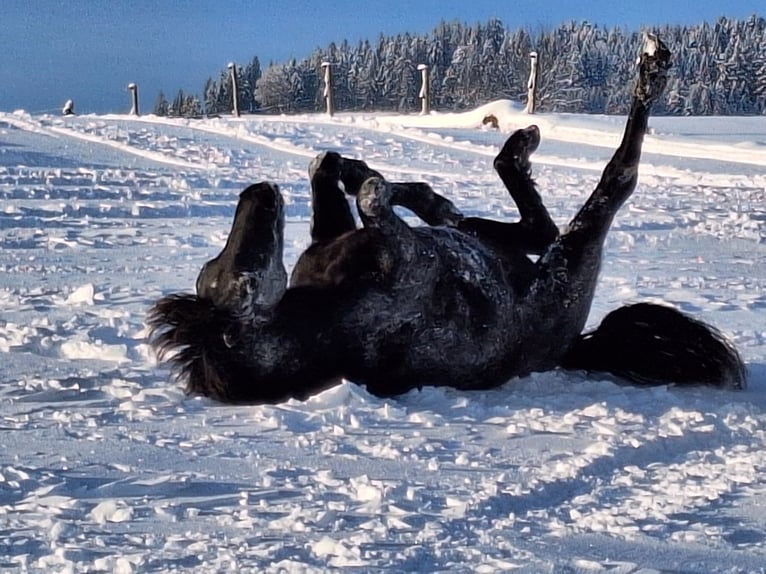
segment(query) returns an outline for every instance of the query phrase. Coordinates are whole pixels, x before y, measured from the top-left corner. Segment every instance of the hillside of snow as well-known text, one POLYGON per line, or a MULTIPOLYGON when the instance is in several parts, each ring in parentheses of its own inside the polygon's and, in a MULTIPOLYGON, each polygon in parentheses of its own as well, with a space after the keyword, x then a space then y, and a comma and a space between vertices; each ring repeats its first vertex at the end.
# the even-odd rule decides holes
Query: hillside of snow
POLYGON ((59 117, 0 112, 0 572, 438 572, 693 573, 766 572, 766 118, 652 118, 636 192, 615 220, 590 320, 592 326, 617 305, 661 300, 717 326, 737 345, 749 369, 749 389, 737 392, 698 388, 634 388, 610 379, 559 372, 535 374, 486 393, 430 388, 385 401, 348 382, 303 402, 237 408, 186 396, 146 346, 145 310, 162 294, 192 290, 199 268, 223 247, 240 190, 261 179, 278 182, 286 200, 286 261, 289 269, 307 243, 310 212, 307 165, 318 152, 329 149, 365 160, 392 180, 426 180, 467 214, 511 220, 517 213, 490 164, 510 130, 536 122, 544 139, 533 159, 534 175, 554 219, 563 227, 594 187, 621 134, 624 118, 568 115, 526 115, 506 101, 467 114, 287 116, 176 120, 153 117, 103 116, 59 117), (488 113, 499 118, 500 132, 480 127, 488 113))

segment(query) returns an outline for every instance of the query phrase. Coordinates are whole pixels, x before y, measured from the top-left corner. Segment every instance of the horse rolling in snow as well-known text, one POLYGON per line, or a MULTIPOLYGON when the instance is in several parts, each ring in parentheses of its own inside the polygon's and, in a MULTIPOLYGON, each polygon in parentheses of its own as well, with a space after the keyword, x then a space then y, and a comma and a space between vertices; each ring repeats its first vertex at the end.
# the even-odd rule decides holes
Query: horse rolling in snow
POLYGON ((529 157, 539 145, 539 130, 534 126, 512 133, 493 163, 519 210, 521 221, 510 223, 463 217, 451 203, 421 183, 389 183, 363 162, 326 151, 310 165, 313 210, 310 245, 296 263, 289 289, 283 261, 283 202, 276 184, 258 183, 242 191, 230 235, 222 252, 204 266, 197 280, 197 295, 177 294, 163 297, 151 308, 148 321, 159 357, 170 362, 189 392, 232 403, 266 403, 307 397, 346 378, 381 396, 395 395, 429 384, 469 390, 493 388, 516 376, 558 368, 608 372, 639 384, 700 383, 732 388, 744 387, 746 371, 738 354, 716 330, 673 309, 646 303, 624 307, 609 314, 595 332, 581 335, 594 296, 605 238, 614 216, 636 187, 638 165, 651 107, 664 90, 670 53, 658 39, 651 37, 640 59, 639 74, 623 139, 590 197, 561 235, 551 219, 531 179, 529 157), (406 206, 431 226, 410 227, 393 210, 393 204, 406 206), (362 227, 357 230, 345 194, 355 196, 362 227))

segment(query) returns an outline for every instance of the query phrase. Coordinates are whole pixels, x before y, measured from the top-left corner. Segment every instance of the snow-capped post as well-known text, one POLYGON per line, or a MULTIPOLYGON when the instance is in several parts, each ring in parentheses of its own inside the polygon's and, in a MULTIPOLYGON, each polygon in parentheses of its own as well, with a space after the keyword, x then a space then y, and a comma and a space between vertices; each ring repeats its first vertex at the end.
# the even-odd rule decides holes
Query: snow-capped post
POLYGON ((130 115, 139 116, 138 93, 138 89, 136 83, 131 83, 126 87, 131 93, 131 106, 130 115))
POLYGON ((528 98, 525 110, 527 114, 533 114, 535 111, 535 100, 536 82, 538 63, 538 55, 536 51, 532 51, 530 54, 530 74, 528 82, 528 98))
POLYGON ((228 65, 231 74, 232 94, 232 111, 235 117, 240 117, 238 98, 239 89, 238 91, 237 70, 235 62, 230 62, 228 65))
POLYGON ((332 82, 331 63, 326 61, 320 64, 324 71, 324 95, 326 102, 328 116, 333 116, 334 114, 333 87, 332 82))
POLYGON ((425 64, 421 64, 416 68, 421 71, 421 88, 419 94, 419 98, 421 99, 422 109, 421 114, 426 115, 430 113, 429 66, 425 64))

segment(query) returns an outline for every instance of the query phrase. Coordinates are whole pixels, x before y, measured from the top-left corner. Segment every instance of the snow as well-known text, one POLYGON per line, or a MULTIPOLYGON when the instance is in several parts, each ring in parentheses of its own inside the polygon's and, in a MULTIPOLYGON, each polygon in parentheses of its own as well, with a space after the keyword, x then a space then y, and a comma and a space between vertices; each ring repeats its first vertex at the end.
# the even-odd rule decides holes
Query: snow
POLYGON ((637 191, 613 225, 590 324, 621 304, 645 300, 665 301, 717 326, 736 343, 749 367, 749 389, 741 392, 665 387, 642 389, 576 373, 548 372, 510 381, 498 390, 469 393, 434 387, 385 401, 348 382, 307 400, 272 406, 232 407, 186 396, 154 359, 146 343, 145 311, 161 294, 192 289, 199 267, 223 246, 240 189, 264 178, 278 182, 286 200, 286 258, 289 267, 307 243, 309 219, 308 161, 321 150, 332 149, 365 160, 392 179, 425 179, 468 214, 511 220, 517 214, 490 165, 509 130, 536 122, 544 137, 535 159, 535 176, 555 220, 563 227, 593 187, 620 136, 624 118, 565 115, 526 115, 510 102, 497 102, 465 114, 289 116, 175 120, 146 116, 32 116, 22 111, 0 114, 0 353, 0 572, 319 572, 332 570, 411 572, 765 572, 766 546, 766 118, 652 118, 637 191), (489 113, 499 118, 501 132, 480 125, 489 113))

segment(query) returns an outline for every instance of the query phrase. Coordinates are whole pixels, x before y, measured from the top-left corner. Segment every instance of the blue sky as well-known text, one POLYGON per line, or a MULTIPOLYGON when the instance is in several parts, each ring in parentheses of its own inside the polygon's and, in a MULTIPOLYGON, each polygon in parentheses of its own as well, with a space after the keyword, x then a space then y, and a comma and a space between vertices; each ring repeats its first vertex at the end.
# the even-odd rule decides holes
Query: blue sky
POLYGON ((34 113, 58 111, 68 98, 74 99, 78 113, 129 111, 128 82, 138 83, 143 111, 151 108, 160 89, 171 99, 179 88, 199 94, 207 77, 216 77, 229 61, 246 64, 256 54, 264 67, 270 62, 307 56, 315 48, 346 39, 353 43, 360 39, 376 40, 379 34, 428 33, 441 21, 485 22, 492 17, 500 18, 508 28, 548 29, 571 20, 586 20, 599 25, 638 29, 666 23, 694 24, 715 21, 718 17, 745 18, 752 14, 766 15, 763 0, 590 0, 581 3, 570 0, 534 0, 530 2, 506 0, 398 0, 367 2, 360 0, 199 0, 2 0, 0 32, 0 110, 25 109, 34 113))

